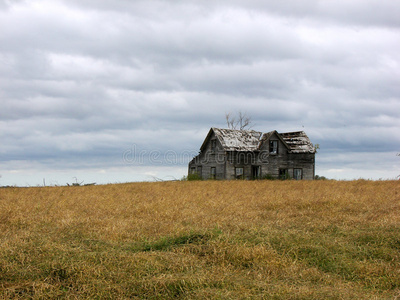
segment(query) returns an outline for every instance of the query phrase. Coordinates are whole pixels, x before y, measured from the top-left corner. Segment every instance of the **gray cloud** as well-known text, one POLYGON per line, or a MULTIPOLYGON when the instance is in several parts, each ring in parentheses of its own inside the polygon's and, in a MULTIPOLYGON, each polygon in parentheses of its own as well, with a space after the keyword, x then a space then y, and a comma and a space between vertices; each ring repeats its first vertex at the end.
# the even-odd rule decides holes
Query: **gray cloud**
MULTIPOLYGON (((391 179, 399 173, 400 138, 397 133, 400 127, 400 6, 395 1, 291 1, 290 4, 275 1, 0 1, 0 185, 8 178, 24 185, 30 169, 56 175, 58 169, 79 170, 92 174, 90 170, 113 170, 114 177, 121 181, 129 181, 126 169, 135 167, 122 161, 123 153, 134 146, 139 150, 182 153, 197 151, 210 126, 223 126, 225 112, 244 111, 253 118, 255 130, 266 131, 277 129, 278 131, 305 130, 313 141, 322 145, 316 172, 338 178, 358 177, 362 169, 366 177, 386 177, 377 171, 379 166, 391 179), (123 175, 115 177, 117 166, 123 175)), ((132 170, 132 178, 139 179, 147 173, 162 174, 161 166, 148 165, 148 172, 132 170)), ((181 172, 185 170, 183 161, 175 169, 168 166, 168 172, 181 172)), ((29 175, 34 185, 39 179, 29 175)))

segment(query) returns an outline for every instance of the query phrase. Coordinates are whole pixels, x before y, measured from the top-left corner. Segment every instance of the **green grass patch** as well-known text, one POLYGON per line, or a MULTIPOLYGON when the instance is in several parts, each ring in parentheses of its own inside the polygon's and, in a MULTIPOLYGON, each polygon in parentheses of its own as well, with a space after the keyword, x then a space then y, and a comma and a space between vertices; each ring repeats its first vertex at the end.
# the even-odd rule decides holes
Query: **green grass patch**
POLYGON ((289 257, 293 260, 302 262, 311 267, 314 267, 323 272, 338 276, 345 280, 363 283, 365 287, 376 289, 389 289, 394 290, 400 288, 400 273, 395 271, 400 261, 399 253, 397 247, 397 236, 394 236, 392 231, 387 232, 380 230, 374 230, 369 228, 349 232, 336 230, 333 232, 322 233, 304 232, 299 231, 295 232, 284 233, 280 235, 267 236, 264 241, 270 244, 272 248, 282 255, 289 257))
POLYGON ((204 233, 197 233, 193 232, 176 236, 171 236, 163 237, 155 241, 150 242, 146 242, 140 243, 134 247, 134 251, 165 251, 170 250, 175 247, 179 247, 191 244, 205 244, 210 240, 218 236, 222 232, 216 231, 212 232, 204 233))

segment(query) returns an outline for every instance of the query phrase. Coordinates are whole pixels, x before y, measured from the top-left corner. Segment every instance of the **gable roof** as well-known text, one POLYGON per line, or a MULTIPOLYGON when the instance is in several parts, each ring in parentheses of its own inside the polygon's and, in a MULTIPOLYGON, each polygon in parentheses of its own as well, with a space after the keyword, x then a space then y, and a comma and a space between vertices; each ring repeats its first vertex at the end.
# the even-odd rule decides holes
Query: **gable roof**
POLYGON ((264 134, 263 135, 260 142, 259 148, 261 149, 263 143, 269 140, 270 137, 274 135, 272 134, 276 134, 276 135, 289 151, 290 149, 289 145, 287 145, 285 141, 279 133, 275 130, 264 134))
POLYGON ((274 133, 291 153, 315 153, 315 148, 304 131, 279 133, 275 130, 264 134, 260 132, 252 130, 245 130, 223 129, 212 127, 209 132, 200 149, 202 152, 213 132, 225 151, 255 151, 260 149, 263 143, 269 139, 274 133))
POLYGON ((315 148, 308 137, 304 131, 296 131, 298 132, 293 132, 281 133, 279 134, 289 147, 291 153, 315 153, 315 148))
POLYGON ((223 129, 213 127, 210 130, 204 142, 201 147, 202 151, 213 132, 225 151, 253 151, 257 150, 260 142, 260 138, 263 133, 252 130, 249 131, 245 130, 223 129))

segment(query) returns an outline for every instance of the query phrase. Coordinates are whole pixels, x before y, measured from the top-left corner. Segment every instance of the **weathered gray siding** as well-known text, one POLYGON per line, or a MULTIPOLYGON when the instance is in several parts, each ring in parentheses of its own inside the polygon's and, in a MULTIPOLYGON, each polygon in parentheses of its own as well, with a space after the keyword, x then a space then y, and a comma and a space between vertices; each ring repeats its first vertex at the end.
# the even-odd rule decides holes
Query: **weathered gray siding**
POLYGON ((252 168, 251 170, 252 165, 258 165, 258 151, 250 152, 236 152, 232 151, 227 153, 226 172, 226 179, 236 179, 236 168, 243 168, 243 179, 252 179, 252 172, 251 174, 252 168))
POLYGON ((202 170, 200 176, 204 179, 211 179, 211 168, 214 167, 216 168, 216 179, 225 179, 225 163, 226 157, 221 144, 215 136, 214 132, 208 141, 205 146, 202 152, 197 156, 194 159, 189 165, 189 174, 192 167, 199 168, 197 167, 202 166, 202 170), (215 139, 215 150, 211 150, 211 141, 215 139))
POLYGON ((216 172, 216 179, 236 179, 236 168, 243 168, 243 179, 253 179, 253 166, 260 166, 261 170, 261 177, 270 176, 278 179, 280 175, 280 170, 285 170, 290 179, 295 177, 295 169, 299 169, 296 174, 301 174, 301 179, 305 179, 310 180, 314 179, 315 169, 315 153, 308 152, 300 153, 294 153, 290 151, 280 137, 276 133, 272 133, 264 139, 258 150, 254 151, 226 151, 212 130, 203 145, 201 153, 192 160, 189 164, 189 175, 194 167, 196 171, 201 169, 201 174, 199 174, 203 179, 207 179, 211 178, 211 168, 215 168, 216 172), (270 153, 270 140, 277 141, 278 147, 277 153, 270 153), (212 150, 213 140, 215 140, 215 148, 212 150))
POLYGON ((262 176, 266 176, 269 175, 275 178, 279 178, 279 169, 287 169, 289 177, 292 178, 294 177, 294 169, 302 169, 302 179, 306 179, 310 180, 314 179, 314 167, 315 153, 290 153, 282 142, 275 133, 262 145, 260 151, 260 162, 262 166, 262 176), (269 154, 269 140, 278 140, 278 154, 269 154))

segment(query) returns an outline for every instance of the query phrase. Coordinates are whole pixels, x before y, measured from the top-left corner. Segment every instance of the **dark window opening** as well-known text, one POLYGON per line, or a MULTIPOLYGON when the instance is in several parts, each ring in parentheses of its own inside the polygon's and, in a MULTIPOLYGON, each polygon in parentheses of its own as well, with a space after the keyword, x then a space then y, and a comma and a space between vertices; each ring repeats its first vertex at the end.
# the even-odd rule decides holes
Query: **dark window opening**
POLYGON ((279 169, 279 179, 283 180, 288 179, 289 179, 288 169, 279 169))
POLYGON ((201 179, 202 175, 202 166, 198 166, 197 169, 197 174, 201 179))
POLYGON ((216 179, 216 167, 211 167, 210 176, 211 179, 216 179))
POLYGON ((252 179, 260 179, 261 177, 261 167, 259 166, 252 166, 252 179))

